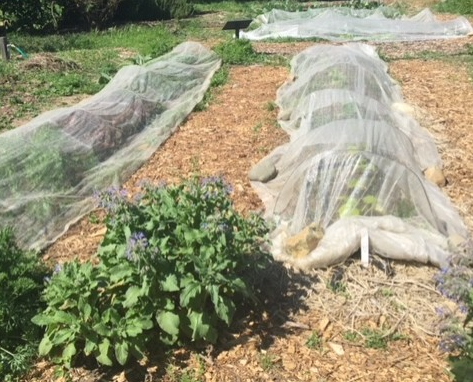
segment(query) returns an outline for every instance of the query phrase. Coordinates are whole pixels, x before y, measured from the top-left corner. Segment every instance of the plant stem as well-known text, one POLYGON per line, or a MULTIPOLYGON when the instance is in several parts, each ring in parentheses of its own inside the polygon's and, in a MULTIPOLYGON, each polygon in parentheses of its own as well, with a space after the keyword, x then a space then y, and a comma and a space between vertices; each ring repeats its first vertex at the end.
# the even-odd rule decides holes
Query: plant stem
POLYGON ((0 346, 0 350, 6 353, 12 357, 15 357, 15 354, 12 353, 6 349, 0 346))

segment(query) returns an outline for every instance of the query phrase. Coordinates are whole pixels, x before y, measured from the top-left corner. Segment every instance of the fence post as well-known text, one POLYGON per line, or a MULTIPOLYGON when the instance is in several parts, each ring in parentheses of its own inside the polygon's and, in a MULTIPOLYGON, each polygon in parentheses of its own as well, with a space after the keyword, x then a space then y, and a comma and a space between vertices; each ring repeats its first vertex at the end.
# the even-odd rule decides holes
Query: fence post
POLYGON ((6 27, 4 22, 0 20, 0 54, 1 58, 5 60, 9 60, 10 58, 9 51, 7 46, 6 27))
POLYGON ((5 37, 0 37, 0 52, 2 59, 7 60, 11 59, 10 58, 9 52, 7 48, 7 38, 5 37))

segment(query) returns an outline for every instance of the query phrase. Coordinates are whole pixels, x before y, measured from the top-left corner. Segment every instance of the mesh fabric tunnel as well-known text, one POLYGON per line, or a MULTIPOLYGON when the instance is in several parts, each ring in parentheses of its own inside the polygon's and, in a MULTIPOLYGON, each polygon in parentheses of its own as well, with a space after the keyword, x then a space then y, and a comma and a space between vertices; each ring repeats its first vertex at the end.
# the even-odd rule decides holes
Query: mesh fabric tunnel
POLYGON ((273 10, 257 17, 255 21, 261 25, 256 29, 242 33, 240 37, 252 40, 259 40, 279 38, 320 38, 332 41, 355 41, 359 40, 382 41, 410 41, 436 39, 444 39, 465 36, 473 32, 472 26, 464 16, 448 21, 440 21, 436 19, 429 9, 425 9, 413 17, 399 17, 394 10, 388 7, 382 7, 372 10, 354 10, 347 7, 331 7, 327 8, 310 9, 304 12, 288 12, 280 10, 273 10))
POLYGON ((20 245, 27 247, 41 248, 57 239, 69 225, 94 208, 93 192, 112 186, 118 186, 143 164, 174 130, 202 98, 214 73, 220 67, 220 60, 216 54, 197 43, 188 42, 180 45, 171 52, 142 66, 133 65, 122 68, 103 90, 85 101, 72 107, 54 110, 40 115, 24 126, 0 135, 0 221, 2 226, 13 226, 20 245))
POLYGON ((342 261, 359 248, 361 231, 368 228, 373 250, 387 257, 433 263, 438 266, 446 264, 449 255, 448 238, 454 235, 467 236, 467 231, 454 207, 437 187, 424 178, 423 169, 442 166, 433 139, 409 116, 396 107, 402 100, 399 88, 387 74, 387 68, 371 47, 361 44, 349 44, 345 46, 318 46, 307 49, 292 59, 292 80, 283 85, 278 92, 277 102, 280 107, 280 123, 290 135, 290 142, 278 148, 262 160, 272 163, 278 171, 277 177, 266 184, 252 182, 267 206, 267 215, 279 223, 274 235, 274 249, 276 256, 295 262, 300 266, 323 267, 342 261), (314 223, 326 232, 316 249, 303 259, 290 259, 285 252, 283 241, 314 223))

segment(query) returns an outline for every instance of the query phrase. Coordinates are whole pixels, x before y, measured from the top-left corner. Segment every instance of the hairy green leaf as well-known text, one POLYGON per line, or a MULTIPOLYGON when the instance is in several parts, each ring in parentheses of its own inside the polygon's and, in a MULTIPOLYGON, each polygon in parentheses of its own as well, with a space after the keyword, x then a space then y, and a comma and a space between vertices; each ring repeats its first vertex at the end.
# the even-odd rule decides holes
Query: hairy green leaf
POLYGON ((39 347, 38 351, 40 356, 44 356, 48 354, 51 350, 53 346, 53 344, 49 338, 48 336, 44 336, 39 345, 39 347))
POLYGON ((129 347, 127 341, 123 341, 116 344, 115 345, 115 355, 117 360, 120 364, 121 365, 125 365, 128 359, 129 351, 129 347))
POLYGON ((114 364, 113 363, 110 357, 110 342, 108 339, 104 339, 99 345, 99 355, 96 357, 97 361, 104 365, 108 366, 112 366, 114 364))
POLYGON ((192 339, 197 340, 204 339, 212 343, 215 343, 217 338, 217 332, 213 326, 210 323, 206 314, 197 312, 191 312, 187 315, 190 321, 190 328, 192 331, 192 339))
POLYGON ((161 283, 162 290, 166 292, 175 292, 180 290, 179 285, 176 274, 170 274, 166 276, 166 277, 161 283))
POLYGON ((167 333, 173 336, 178 336, 179 332, 180 319, 178 315, 172 312, 164 311, 157 314, 157 321, 161 329, 167 333))
POLYGON ((127 308, 131 307, 137 303, 140 296, 142 295, 141 290, 142 289, 137 286, 131 286, 127 291, 125 297, 125 302, 124 300, 123 305, 126 309, 127 308))
POLYGON ((231 322, 236 309, 235 305, 231 299, 227 297, 223 296, 219 296, 218 300, 216 305, 214 301, 214 303, 215 309, 218 316, 221 319, 229 326, 231 322))
POLYGON ((185 286, 180 295, 180 302, 181 306, 186 307, 195 306, 193 307, 199 306, 202 300, 202 285, 197 282, 192 282, 185 286))
POLYGON ((73 343, 69 343, 64 349, 62 353, 62 358, 63 360, 66 364, 66 366, 70 367, 72 358, 73 358, 77 351, 74 343, 72 342, 73 343))

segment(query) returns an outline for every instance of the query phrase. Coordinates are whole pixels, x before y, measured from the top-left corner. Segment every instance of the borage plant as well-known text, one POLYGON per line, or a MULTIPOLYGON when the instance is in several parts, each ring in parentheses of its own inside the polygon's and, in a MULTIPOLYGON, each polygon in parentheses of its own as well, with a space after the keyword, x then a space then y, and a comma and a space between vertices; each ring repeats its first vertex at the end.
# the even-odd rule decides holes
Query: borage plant
POLYGON ((143 194, 132 202, 123 191, 112 189, 100 195, 101 205, 108 213, 106 220, 107 232, 99 249, 97 265, 74 262, 67 264, 52 277, 44 295, 48 308, 33 321, 46 327, 46 333, 40 345, 40 353, 54 358, 61 364, 69 368, 77 355, 94 356, 100 364, 111 365, 116 361, 123 365, 132 357, 140 359, 148 348, 148 341, 156 337, 164 346, 195 341, 215 342, 221 325, 230 325, 237 307, 256 298, 251 289, 251 278, 256 270, 267 267, 270 256, 262 249, 269 230, 263 219, 256 215, 244 217, 235 211, 229 196, 229 186, 220 178, 207 178, 201 180, 193 179, 176 186, 143 186, 143 194))
POLYGON ((443 316, 442 339, 439 345, 443 351, 449 353, 452 370, 455 380, 464 382, 473 381, 473 248, 470 242, 465 242, 466 253, 454 256, 450 267, 442 270, 436 277, 437 287, 442 294, 457 303, 461 312, 465 315, 462 323, 456 318, 445 314, 444 309, 439 309, 439 314, 443 316))

